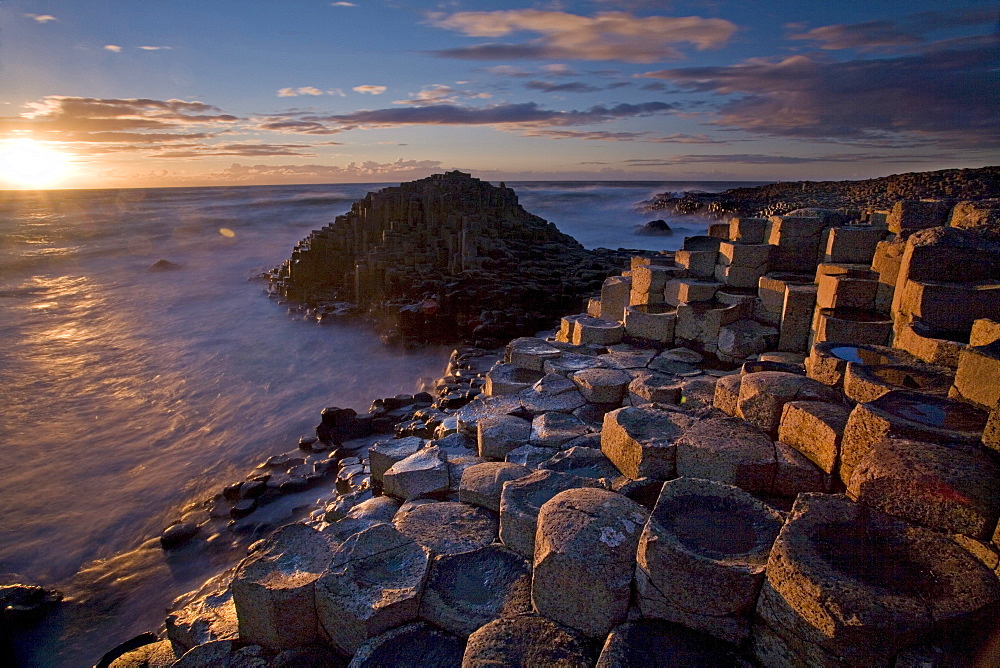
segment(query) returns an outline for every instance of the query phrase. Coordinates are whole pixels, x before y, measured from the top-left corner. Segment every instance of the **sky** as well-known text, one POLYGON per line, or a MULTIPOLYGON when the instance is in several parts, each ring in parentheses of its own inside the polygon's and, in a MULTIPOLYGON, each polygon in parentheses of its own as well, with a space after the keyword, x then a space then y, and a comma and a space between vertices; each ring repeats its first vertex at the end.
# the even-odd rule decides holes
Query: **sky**
POLYGON ((321 0, 0 0, 0 187, 133 187, 405 181, 456 168, 488 180, 796 180, 861 179, 906 172, 1000 164, 1000 7, 994 2, 869 0, 865 2, 608 0, 497 1, 321 0))

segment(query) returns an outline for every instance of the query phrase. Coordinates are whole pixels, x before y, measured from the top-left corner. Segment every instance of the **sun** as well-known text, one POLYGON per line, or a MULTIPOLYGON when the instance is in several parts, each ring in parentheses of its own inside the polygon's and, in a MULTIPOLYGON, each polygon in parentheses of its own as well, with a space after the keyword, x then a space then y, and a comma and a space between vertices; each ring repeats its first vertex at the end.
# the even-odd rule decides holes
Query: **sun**
POLYGON ((16 188, 40 189, 58 185, 68 174, 70 163, 69 156, 65 154, 47 147, 37 141, 27 138, 21 138, 0 143, 0 180, 16 188))

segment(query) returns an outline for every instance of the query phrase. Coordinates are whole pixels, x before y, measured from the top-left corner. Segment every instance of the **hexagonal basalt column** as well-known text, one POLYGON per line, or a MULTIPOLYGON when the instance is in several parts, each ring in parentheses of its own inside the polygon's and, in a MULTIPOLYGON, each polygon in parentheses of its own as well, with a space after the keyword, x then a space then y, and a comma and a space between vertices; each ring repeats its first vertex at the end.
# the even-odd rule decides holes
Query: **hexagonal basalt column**
POLYGON ((751 614, 762 582, 769 551, 782 525, 782 517, 779 513, 738 488, 720 483, 690 478, 681 478, 665 483, 652 514, 643 531, 638 548, 636 580, 640 608, 645 616, 673 621, 735 643, 743 642, 749 634, 751 614))
POLYGON ((665 480, 674 477, 676 469, 676 440, 694 421, 691 417, 678 410, 664 410, 653 405, 636 407, 627 407, 610 412, 605 415, 601 436, 601 449, 623 474, 633 479, 651 477, 665 480))
POLYGON ((474 505, 498 512, 500 508, 500 499, 503 483, 530 475, 531 470, 524 466, 506 462, 487 462, 471 466, 463 471, 459 491, 459 498, 461 502, 474 505))
POLYGON ((842 401, 841 394, 814 380, 793 373, 764 371, 743 376, 740 386, 740 393, 737 405, 737 416, 758 427, 773 437, 777 437, 783 406, 790 401, 816 400, 837 403, 842 401))
POLYGON ((952 382, 953 376, 931 366, 914 364, 874 366, 848 362, 844 378, 844 392, 853 402, 866 403, 874 400, 892 390, 903 389, 915 390, 924 393, 945 396, 952 382))
POLYGON ((992 409, 1000 400, 1000 340, 984 346, 970 346, 961 352, 958 367, 949 396, 961 399, 987 410, 992 409))
POLYGON ((899 390, 893 390, 872 402, 857 405, 851 413, 844 431, 841 451, 840 478, 845 484, 849 483, 854 469, 868 451, 878 442, 887 437, 897 437, 934 442, 949 442, 973 444, 979 443, 988 417, 986 413, 967 404, 931 395, 899 390))
POLYGON ((542 378, 543 373, 526 369, 512 364, 497 364, 486 374, 485 383, 485 393, 490 396, 515 394, 529 387, 542 378))
POLYGON ((941 532, 961 534, 988 541, 993 535, 1000 512, 1000 469, 981 445, 941 444, 902 439, 887 438, 877 443, 865 455, 854 469, 847 488, 847 495, 855 501, 881 510, 889 514, 941 532))
POLYGON ((785 404, 780 421, 778 435, 780 441, 792 447, 816 465, 827 475, 836 472, 840 454, 841 440, 850 412, 846 406, 820 401, 793 401, 785 404))
POLYGON ((544 361, 558 358, 563 352, 541 339, 530 337, 522 337, 509 342, 505 351, 505 362, 519 368, 542 373, 544 361))
POLYGON ((420 504, 405 513, 399 512, 392 522, 399 532, 410 538, 436 555, 445 554, 458 554, 471 551, 494 542, 498 536, 498 517, 492 512, 461 502, 433 502, 420 504))
POLYGON ((272 651, 309 644, 318 640, 314 584, 330 564, 333 548, 338 544, 331 537, 302 524, 291 524, 280 529, 267 539, 264 545, 240 563, 233 578, 232 589, 241 640, 247 643, 260 645, 272 651))
POLYGON ((416 619, 429 563, 429 551, 402 534, 389 524, 377 524, 350 537, 334 552, 328 571, 316 582, 316 607, 320 628, 333 643, 349 654, 355 653, 363 642, 388 630, 416 619))
POLYGON ((649 303, 651 304, 631 305, 625 309, 624 320, 625 331, 628 336, 669 344, 673 342, 676 319, 676 307, 665 303, 649 303))
POLYGON ((471 634, 461 664, 463 668, 494 668, 500 666, 557 666, 561 668, 589 668, 592 661, 582 642, 565 628, 541 616, 524 615, 516 617, 496 619, 471 634))
POLYGON ((630 383, 628 387, 629 395, 634 406, 644 403, 679 404, 681 399, 682 386, 674 375, 652 372, 640 372, 630 383))
POLYGON ((531 568, 527 560, 497 543, 459 554, 436 556, 432 562, 420 606, 420 617, 459 636, 467 636, 482 626, 500 617, 510 617, 531 612, 531 568))
POLYGON ((600 311, 600 317, 609 320, 622 321, 625 308, 628 304, 632 285, 632 277, 620 276, 614 276, 606 278, 601 288, 600 311))
POLYGON ((577 630, 588 636, 603 638, 615 626, 625 620, 629 605, 639 536, 649 512, 640 505, 617 493, 601 489, 571 489, 560 493, 545 503, 539 512, 534 551, 532 586, 532 604, 540 614, 577 630))
POLYGON ((898 650, 936 628, 955 627, 974 620, 977 613, 1000 599, 1000 584, 995 575, 957 544, 944 535, 909 524, 853 502, 840 495, 800 494, 772 549, 766 571, 767 578, 757 606, 752 645, 760 663, 769 666, 819 665, 832 666, 888 665, 898 650))
POLYGON ((585 316, 575 320, 573 324, 571 343, 575 345, 585 345, 592 344, 605 346, 620 342, 624 333, 624 328, 620 322, 595 318, 585 316))
POLYGON ((714 668, 734 668, 740 664, 736 648, 707 634, 689 629, 679 625, 654 619, 639 619, 619 626, 609 634, 596 664, 596 668, 637 668, 641 666, 710 666, 714 668))
POLYGON ((808 377, 832 387, 841 387, 848 362, 866 365, 890 365, 906 363, 910 357, 898 350, 885 346, 865 344, 860 345, 834 342, 823 342, 814 345, 809 356, 805 362, 808 377))
POLYGON ((875 311, 841 307, 835 308, 817 308, 812 329, 812 339, 814 343, 829 342, 839 342, 849 344, 861 344, 886 345, 892 339, 893 323, 891 318, 875 311))
POLYGON ((620 405, 625 395, 627 387, 632 380, 632 376, 624 371, 616 369, 595 369, 584 370, 574 373, 571 378, 578 388, 584 399, 591 403, 610 404, 616 404, 620 405))
POLYGON ((747 491, 770 493, 773 486, 777 465, 774 445, 772 439, 758 428, 739 418, 726 417, 701 420, 689 428, 676 441, 676 464, 678 476, 706 479, 737 486, 747 491))
POLYGON ((522 418, 512 415, 498 415, 483 418, 477 423, 478 431, 478 452, 480 457, 495 459, 502 459, 511 451, 527 443, 530 437, 531 429, 531 422, 522 418))
MULTIPOLYGON (((399 666, 406 665, 412 661, 412 657, 420 656, 422 666, 452 666, 460 664, 465 648, 465 642, 458 637, 422 622, 415 622, 388 631, 367 641, 361 645, 349 664, 349 668, 377 668, 381 666, 399 666)), ((303 665, 322 665, 317 663, 309 663, 303 665)), ((283 663, 279 665, 292 665, 283 663)))

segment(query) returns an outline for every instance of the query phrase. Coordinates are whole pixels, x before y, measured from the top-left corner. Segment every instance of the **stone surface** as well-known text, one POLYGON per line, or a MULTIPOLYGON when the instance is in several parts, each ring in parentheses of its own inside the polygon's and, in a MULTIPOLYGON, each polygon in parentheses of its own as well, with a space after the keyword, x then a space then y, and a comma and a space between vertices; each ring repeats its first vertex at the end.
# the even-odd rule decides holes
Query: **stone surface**
POLYGON ((782 216, 773 216, 769 219, 768 232, 765 242, 778 247, 772 253, 770 265, 772 269, 782 271, 810 271, 814 268, 820 254, 820 248, 823 237, 823 231, 827 224, 826 217, 819 215, 813 215, 810 210, 798 210, 782 216))
POLYGON ((826 474, 834 474, 837 469, 841 439, 850 411, 846 406, 820 401, 793 401, 785 404, 782 414, 778 434, 779 440, 795 449, 815 464, 826 474))
POLYGON ((831 490, 832 476, 826 473, 796 449, 780 441, 775 441, 776 469, 773 487, 771 493, 777 496, 793 498, 802 492, 827 492, 831 490))
POLYGON ((526 559, 533 558, 536 524, 539 510, 544 503, 563 490, 585 487, 601 487, 601 483, 596 480, 579 477, 554 471, 540 470, 522 478, 504 483, 501 495, 500 520, 500 538, 503 544, 526 559))
POLYGON ((542 373, 544 362, 550 360, 558 358, 562 353, 559 349, 548 344, 545 340, 533 337, 521 337, 511 341, 505 348, 505 362, 519 368, 542 373))
POLYGON ((713 403, 714 407, 731 416, 736 416, 737 410, 740 387, 742 380, 742 374, 734 374, 720 378, 716 384, 713 399, 713 403))
POLYGON ((857 263, 870 264, 875 254, 878 243, 882 241, 886 235, 886 230, 879 228, 856 226, 858 227, 839 227, 831 228, 827 240, 824 257, 825 262, 857 263))
POLYGON ((481 418, 477 424, 478 450, 479 456, 492 459, 503 459, 507 453, 516 448, 529 442, 531 431, 531 422, 522 418, 511 415, 498 415, 481 418))
POLYGON ((860 503, 937 531, 962 534, 975 538, 989 540, 993 535, 1000 512, 1000 468, 980 445, 949 445, 902 439, 887 438, 875 444, 858 462, 847 485, 847 497, 860 503))
POLYGON ((626 309, 624 319, 625 332, 628 336, 666 344, 673 343, 676 320, 676 308, 665 302, 661 303, 654 303, 629 305, 626 309))
POLYGON ((658 405, 645 405, 638 407, 627 407, 610 412, 605 415, 601 436, 601 449, 622 473, 631 478, 651 477, 665 480, 674 477, 676 470, 676 449, 675 440, 694 422, 692 418, 677 410, 668 410, 658 405))
POLYGON ((628 385, 628 392, 633 404, 650 403, 679 404, 681 396, 681 387, 675 376, 654 372, 643 372, 636 375, 628 385))
POLYGON ((771 551, 766 572, 767 580, 758 603, 753 645, 758 660, 765 665, 887 665, 899 649, 941 624, 956 629, 964 623, 975 623, 975 613, 1000 599, 1000 581, 967 552, 944 536, 890 517, 878 511, 855 504, 840 495, 800 494, 771 551))
POLYGON ((701 280, 693 278, 676 278, 668 281, 665 288, 663 301, 675 307, 682 303, 697 302, 704 302, 712 300, 716 292, 724 284, 711 280, 701 280))
POLYGON ((637 552, 636 582, 640 608, 645 616, 676 622, 734 643, 741 643, 749 634, 751 613, 762 581, 769 551, 784 521, 779 513, 736 487, 699 479, 679 478, 665 484, 640 540, 637 552))
POLYGON ((632 287, 631 282, 631 277, 621 276, 612 276, 605 279, 601 289, 600 310, 600 317, 607 320, 622 321, 624 310, 629 302, 629 295, 632 287))
POLYGON ((718 352, 729 357, 742 360, 756 355, 774 346, 777 342, 779 331, 774 328, 749 319, 742 319, 719 328, 718 352))
POLYGON ((828 387, 814 380, 792 373, 766 371, 742 376, 737 407, 737 416, 758 427, 773 437, 777 437, 783 406, 791 401, 819 400, 834 403, 841 403, 840 394, 828 387))
POLYGON ((816 302, 817 286, 809 284, 799 284, 797 285, 786 285, 781 314, 778 350, 783 351, 804 352, 808 351, 814 309, 816 302))
POLYGON ((869 365, 888 365, 905 363, 907 359, 906 353, 885 346, 866 344, 849 344, 833 342, 825 342, 814 345, 804 363, 808 377, 832 387, 841 387, 848 362, 869 365))
POLYGON ((174 665, 177 660, 173 647, 169 641, 164 640, 143 645, 137 648, 122 654, 108 664, 108 668, 168 668, 174 665))
POLYGON ((533 608, 546 617, 575 629, 589 637, 604 638, 612 628, 625 620, 629 604, 639 536, 649 514, 645 508, 617 493, 601 489, 570 489, 556 495, 542 506, 539 513, 535 542, 531 591, 533 608))
POLYGON ((677 453, 676 457, 677 475, 716 481, 739 487, 750 492, 770 493, 773 487, 777 464, 773 441, 764 431, 741 419, 732 417, 703 419, 690 427, 676 441, 677 453))
POLYGON ((958 368, 955 375, 953 387, 948 395, 973 404, 985 410, 991 410, 1000 400, 1000 341, 983 346, 969 346, 960 353, 958 368))
POLYGON ((506 462, 487 462, 471 466, 463 471, 459 491, 459 500, 464 503, 475 505, 498 513, 500 509, 500 499, 503 483, 523 477, 530 474, 531 470, 524 466, 506 462))
POLYGON ((668 666, 678 668, 701 668, 707 666, 715 668, 733 668, 740 665, 736 648, 713 637, 675 624, 653 619, 632 621, 615 628, 608 636, 597 661, 596 668, 644 668, 650 666, 668 666))
POLYGON ((575 320, 573 324, 571 343, 575 345, 586 345, 590 344, 601 345, 608 345, 620 342, 624 334, 624 327, 620 322, 584 316, 575 320))
POLYGON ((404 666, 413 661, 414 657, 419 657, 421 668, 451 668, 460 665, 465 648, 465 642, 456 636, 421 622, 416 622, 390 630, 367 641, 360 646, 347 668, 381 668, 389 666, 404 666))
POLYGON ((529 387, 542 378, 542 372, 529 370, 512 364, 497 364, 486 374, 484 390, 487 395, 493 396, 500 395, 515 394, 529 387))
POLYGON ((620 473, 613 463, 609 460, 599 448, 575 446, 558 453, 538 465, 539 469, 556 471, 581 477, 598 479, 603 478, 610 480, 619 477, 620 473))
POLYGON ((517 617, 494 620, 470 635, 462 663, 462 668, 496 668, 500 666, 551 666, 561 668, 589 668, 591 661, 581 641, 562 627, 543 617, 531 615, 523 615, 517 617))
POLYGON ((376 522, 391 522, 396 513, 400 507, 400 503, 397 499, 387 496, 378 496, 359 502, 346 512, 345 519, 364 520, 376 522))
POLYGON ((383 474, 395 463, 419 451, 426 444, 426 440, 415 436, 376 442, 368 449, 369 463, 372 479, 381 483, 383 474))
POLYGON ((329 568, 316 583, 316 608, 321 630, 330 641, 347 653, 354 654, 366 640, 417 618, 420 597, 429 567, 429 551, 402 534, 389 524, 377 524, 348 538, 333 554, 329 568))
POLYGON ((709 279, 713 278, 718 252, 714 250, 686 250, 682 249, 675 252, 675 264, 685 270, 688 277, 704 279, 709 279))
POLYGON ((623 371, 615 369, 587 369, 572 374, 572 380, 577 386, 584 399, 588 402, 606 404, 621 404, 628 386, 632 379, 631 375, 623 371))
POLYGON ((571 412, 586 403, 573 381, 561 375, 554 373, 549 373, 530 388, 521 392, 518 396, 522 406, 527 410, 536 414, 550 411, 565 412, 571 412))
POLYGON ((448 554, 457 554, 474 550, 495 541, 498 536, 498 516, 491 512, 462 502, 442 502, 423 504, 414 508, 409 513, 397 515, 393 523, 398 531, 430 551, 433 555, 448 554))
POLYGON ((450 478, 446 459, 443 452, 436 445, 425 448, 394 464, 383 474, 383 487, 386 494, 404 500, 430 494, 448 491, 450 478))
POLYGON ((168 639, 181 652, 185 652, 197 645, 214 640, 232 640, 237 638, 239 632, 235 606, 233 599, 231 584, 233 570, 211 579, 203 585, 195 595, 193 600, 179 609, 171 611, 166 618, 165 625, 168 639))
POLYGON ((487 417, 514 413, 522 408, 519 396, 528 390, 524 390, 520 393, 515 395, 506 395, 490 396, 480 395, 457 411, 455 415, 458 432, 475 439, 479 436, 477 426, 480 419, 487 417))
POLYGON ((841 458, 839 470, 841 479, 845 484, 849 482, 854 469, 867 452, 878 442, 889 436, 934 442, 979 443, 988 414, 964 403, 929 395, 895 389, 872 402, 857 405, 850 414, 842 436, 841 458))
POLYGON ((540 464, 550 458, 555 451, 551 448, 528 445, 524 445, 508 453, 505 461, 511 463, 526 467, 530 469, 535 469, 540 464))
POLYGON ((554 373, 568 377, 574 373, 583 369, 605 367, 606 363, 598 357, 576 353, 568 352, 564 352, 560 358, 546 361, 544 365, 544 373, 549 374, 554 373))
POLYGON ((874 400, 891 390, 906 389, 943 396, 947 394, 954 378, 954 373, 949 373, 943 368, 917 363, 901 365, 885 365, 877 366, 860 364, 849 362, 844 373, 844 393, 851 400, 858 403, 866 403, 874 400))
POLYGON ((435 557, 431 564, 420 607, 420 617, 458 636, 466 637, 487 623, 502 617, 510 617, 531 612, 531 568, 527 560, 497 543, 458 554, 446 554, 435 557))
POLYGON ((240 640, 247 643, 260 645, 274 651, 311 643, 318 639, 314 584, 331 563, 332 550, 336 545, 329 536, 302 524, 290 524, 273 533, 263 546, 240 563, 233 578, 232 595, 237 615, 240 640))

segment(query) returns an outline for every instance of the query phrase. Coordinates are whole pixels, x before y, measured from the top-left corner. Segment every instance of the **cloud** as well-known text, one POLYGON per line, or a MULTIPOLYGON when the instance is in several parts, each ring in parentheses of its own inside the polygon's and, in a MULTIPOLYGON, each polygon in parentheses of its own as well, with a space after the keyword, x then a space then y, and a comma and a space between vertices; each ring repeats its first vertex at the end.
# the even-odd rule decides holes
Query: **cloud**
POLYGON ((331 183, 361 180, 377 182, 382 181, 403 181, 423 177, 443 170, 441 161, 431 160, 408 160, 401 159, 388 163, 379 163, 374 161, 352 162, 345 166, 319 165, 314 164, 302 165, 245 165, 235 163, 220 173, 207 176, 208 178, 231 182, 305 183, 310 182, 331 183))
POLYGON ((572 139, 592 141, 639 141, 645 143, 709 144, 729 144, 729 141, 712 139, 707 135, 697 135, 675 134, 664 137, 656 137, 647 132, 619 132, 597 131, 558 130, 546 129, 527 129, 518 133, 522 136, 529 137, 539 137, 553 139, 572 139))
POLYGON ((343 1, 334 2, 330 3, 331 6, 338 7, 354 7, 358 6, 354 3, 343 1))
POLYGON ((294 88, 290 87, 277 90, 277 97, 294 97, 302 95, 313 96, 321 96, 327 93, 343 95, 342 91, 336 90, 323 92, 324 91, 312 86, 294 88))
POLYGON ((170 46, 140 46, 138 47, 140 50, 149 51, 170 50, 173 48, 170 46))
POLYGON ((429 20, 432 25, 476 37, 503 37, 522 30, 542 35, 531 41, 516 44, 494 43, 436 51, 439 56, 475 60, 544 59, 613 60, 642 63, 681 59, 683 55, 676 45, 689 44, 700 50, 723 46, 738 28, 727 20, 696 17, 636 17, 626 12, 606 12, 587 17, 563 12, 523 9, 486 12, 460 12, 449 15, 433 14, 429 20))
POLYGON ((379 85, 360 85, 352 88, 353 91, 364 94, 379 95, 387 91, 387 87, 379 85))
POLYGON ((259 125, 259 129, 267 131, 294 134, 302 134, 327 135, 339 133, 339 129, 331 128, 322 123, 311 121, 304 121, 289 119, 274 119, 263 122, 259 125))
MULTIPOLYGON (((1000 11, 994 8, 966 7, 945 11, 926 11, 909 15, 897 20, 876 20, 854 24, 839 24, 823 26, 789 35, 789 39, 817 42, 821 49, 831 50, 856 49, 863 52, 879 51, 894 47, 909 47, 927 42, 928 33, 969 26, 994 26, 1000 18, 1000 11)), ((788 24, 787 28, 797 31, 805 30, 801 24, 788 24)))
POLYGON ((499 76, 512 77, 519 78, 532 76, 531 72, 520 68, 508 65, 499 65, 494 67, 484 68, 483 71, 499 76))
POLYGON ((718 125, 736 128, 759 134, 810 139, 829 139, 874 141, 914 135, 948 144, 985 148, 1000 141, 1000 129, 996 111, 1000 106, 1000 87, 995 86, 996 45, 961 50, 949 49, 891 58, 863 59, 835 62, 801 54, 777 60, 753 59, 734 66, 686 68, 648 72, 641 76, 672 82, 683 90, 735 96, 719 104, 713 122, 718 125))
POLYGON ((42 14, 24 13, 23 16, 30 19, 42 24, 53 21, 59 21, 55 16, 48 14, 42 14))
POLYGON ((546 92, 577 92, 581 93, 590 92, 594 92, 602 90, 601 88, 580 82, 574 82, 559 84, 545 81, 533 80, 526 83, 525 87, 529 89, 545 91, 546 92))
POLYGON ((466 126, 489 125, 501 130, 514 131, 530 127, 558 127, 599 123, 621 118, 645 117, 667 113, 675 109, 672 105, 662 102, 652 102, 637 104, 621 104, 610 107, 598 105, 586 110, 561 111, 545 109, 533 102, 515 104, 506 103, 480 107, 472 107, 449 103, 445 104, 411 105, 402 107, 372 110, 361 110, 347 114, 323 116, 298 112, 288 117, 273 117, 261 127, 272 130, 279 125, 289 132, 297 131, 292 124, 299 123, 302 130, 310 134, 333 134, 350 130, 395 127, 414 125, 447 125, 466 126))
POLYGON ((173 147, 167 147, 156 153, 156 157, 167 158, 195 158, 224 156, 245 157, 302 156, 310 157, 315 155, 313 147, 307 144, 274 144, 252 143, 231 143, 221 144, 189 145, 183 148, 173 147))
POLYGON ((674 166, 693 163, 742 164, 753 165, 790 165, 824 163, 858 163, 875 161, 885 163, 899 162, 906 163, 919 162, 923 160, 938 161, 942 158, 938 155, 924 157, 911 155, 894 157, 879 153, 851 154, 832 154, 805 156, 798 156, 755 154, 737 154, 728 153, 719 155, 711 154, 677 155, 661 159, 629 159, 622 162, 631 166, 648 167, 674 166))
POLYGON ((490 93, 481 92, 479 93, 456 90, 447 85, 437 84, 424 86, 419 93, 411 93, 414 97, 410 99, 393 101, 394 104, 403 105, 425 106, 430 105, 455 104, 459 98, 486 99, 493 97, 490 93))
POLYGON ((103 49, 109 51, 116 53, 120 53, 122 51, 122 47, 118 45, 109 44, 103 46, 103 49))
POLYGON ((138 99, 107 99, 60 96, 49 96, 26 105, 27 111, 19 116, 0 118, 0 134, 29 132, 35 137, 84 145, 107 144, 123 145, 130 144, 179 142, 206 138, 225 130, 240 120, 236 117, 223 113, 216 107, 198 101, 138 99))
POLYGON ((564 64, 549 64, 541 66, 540 69, 548 74, 552 76, 575 76, 578 74, 568 66, 564 64))

